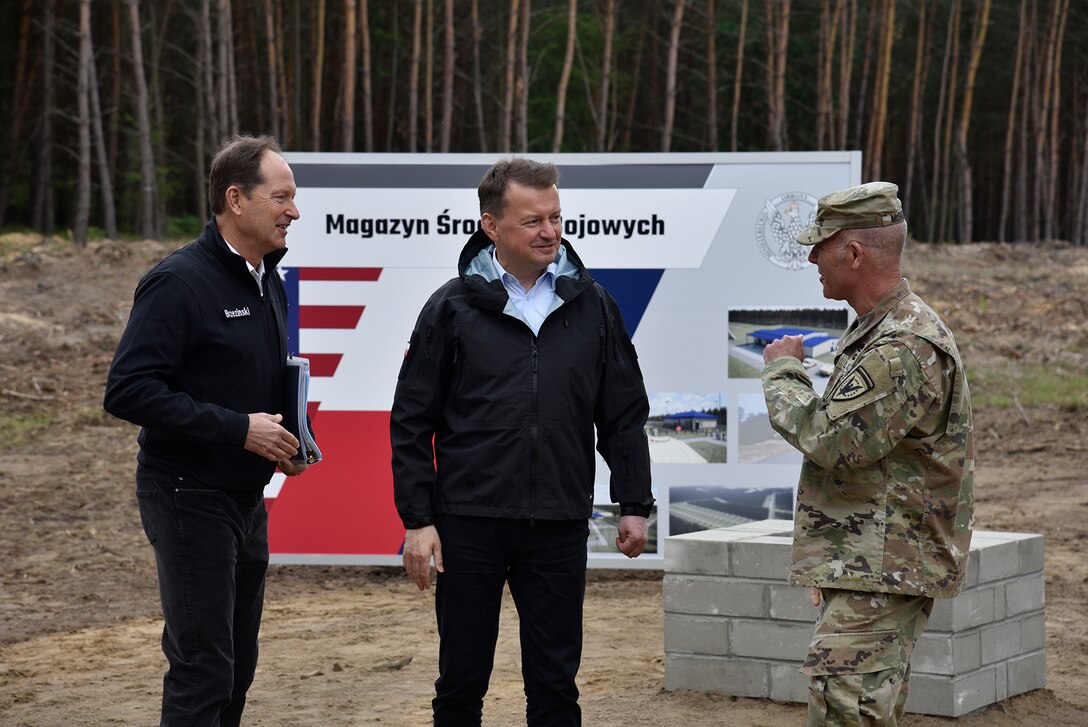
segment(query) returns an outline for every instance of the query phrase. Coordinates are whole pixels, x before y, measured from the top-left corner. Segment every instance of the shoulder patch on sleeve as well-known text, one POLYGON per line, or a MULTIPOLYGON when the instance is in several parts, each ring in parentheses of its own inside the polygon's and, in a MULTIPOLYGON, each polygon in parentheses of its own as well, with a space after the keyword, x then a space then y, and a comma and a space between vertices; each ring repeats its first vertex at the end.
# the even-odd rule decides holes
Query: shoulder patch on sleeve
POLYGON ((827 413, 833 420, 876 402, 896 390, 896 384, 893 377, 901 370, 898 359, 891 347, 882 347, 869 353, 852 369, 844 374, 835 387, 826 397, 827 413))
POLYGON ((873 380, 863 366, 860 366, 844 377, 830 396, 829 401, 850 401, 858 398, 874 388, 873 380))

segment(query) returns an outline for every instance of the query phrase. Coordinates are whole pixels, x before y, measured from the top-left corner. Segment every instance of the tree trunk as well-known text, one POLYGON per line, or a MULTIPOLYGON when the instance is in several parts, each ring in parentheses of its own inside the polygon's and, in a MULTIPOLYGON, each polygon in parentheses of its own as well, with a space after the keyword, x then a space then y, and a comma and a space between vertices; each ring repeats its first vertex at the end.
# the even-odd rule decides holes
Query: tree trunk
MULTIPOLYGON (((560 76, 560 80, 557 92, 555 123, 553 135, 552 153, 560 153, 562 146, 564 128, 566 100, 573 63, 576 40, 577 24, 577 0, 569 0, 567 24, 568 29, 564 60, 560 76)), ((600 138, 600 125, 598 125, 598 141, 600 138)))
POLYGON ((1017 45, 1014 63, 1014 72, 1011 90, 1009 95, 1010 101, 1004 148, 1001 201, 997 237, 998 242, 1005 242, 1008 225, 1011 190, 1014 173, 1013 156, 1017 125, 1017 111, 1022 71, 1024 67, 1025 38, 1029 32, 1027 24, 1027 12, 1028 0, 1021 0, 1019 16, 1017 45))
POLYGON ((434 115, 433 110, 434 88, 433 78, 434 62, 434 13, 433 0, 426 0, 425 13, 425 34, 424 95, 424 150, 429 153, 434 150, 433 145, 434 115))
POLYGON ((482 80, 480 60, 480 48, 482 40, 482 28, 479 18, 479 0, 471 0, 471 18, 473 45, 473 96, 479 147, 480 152, 487 152, 486 128, 482 98, 482 80))
POLYGON ((716 71, 717 67, 716 48, 716 33, 715 0, 706 0, 707 29, 707 108, 708 148, 712 151, 718 151, 718 119, 717 82, 716 71))
POLYGON ((940 234, 940 217, 946 203, 942 204, 941 190, 945 172, 942 128, 944 124, 946 106, 955 104, 949 97, 954 86, 955 66, 954 50, 959 22, 959 0, 953 0, 949 13, 945 48, 943 57, 937 111, 934 120, 934 140, 932 181, 930 191, 932 200, 930 206, 932 214, 928 221, 928 239, 932 242, 937 242, 940 234))
POLYGON ((374 151, 374 120, 373 97, 372 58, 371 38, 369 20, 369 5, 368 0, 359 0, 359 7, 358 12, 360 24, 360 33, 362 49, 362 75, 364 130, 364 150, 369 153, 374 151))
POLYGON ((520 5, 519 0, 510 0, 510 12, 508 24, 505 73, 504 98, 502 107, 501 124, 500 151, 505 154, 510 152, 511 144, 514 108, 515 72, 517 44, 517 28, 520 11, 520 5))
POLYGON ((1029 183, 1031 168, 1030 146, 1033 133, 1033 116, 1039 114, 1035 100, 1038 93, 1039 55, 1037 36, 1038 16, 1038 6, 1036 2, 1029 2, 1029 10, 1028 33, 1025 39, 1025 50, 1023 72, 1021 109, 1024 117, 1020 125, 1017 161, 1016 188, 1017 192, 1014 196, 1014 206, 1015 240, 1022 241, 1029 239, 1034 216, 1032 203, 1033 185, 1029 183))
POLYGON ((830 9, 828 0, 822 0, 821 5, 819 43, 817 55, 817 67, 819 71, 817 81, 816 144, 818 151, 834 147, 833 65, 841 14, 843 10, 843 0, 836 0, 834 10, 830 9))
POLYGON ((215 66, 213 52, 214 43, 210 15, 210 0, 201 0, 200 51, 203 75, 203 91, 200 95, 205 99, 206 130, 211 142, 211 147, 216 148, 221 141, 222 135, 217 108, 217 97, 215 81, 215 66))
POLYGON ((967 144, 973 100, 975 80, 988 28, 991 0, 981 0, 981 5, 976 14, 960 115, 960 122, 957 128, 956 139, 956 150, 960 175, 960 191, 959 196, 960 206, 959 243, 968 243, 973 241, 973 203, 972 174, 967 151, 967 144))
POLYGON ((124 35, 121 20, 120 0, 112 0, 111 7, 112 48, 111 61, 111 103, 109 129, 109 143, 108 150, 110 174, 112 179, 117 179, 117 163, 120 132, 122 93, 122 48, 124 35))
POLYGON ((455 31, 455 13, 453 0, 444 0, 444 53, 442 107, 440 126, 439 152, 449 153, 451 145, 453 108, 454 104, 454 87, 456 60, 455 31))
POLYGON ((218 101, 217 105, 219 116, 218 126, 220 137, 217 141, 221 143, 232 134, 231 130, 229 96, 229 83, 227 79, 229 65, 228 61, 229 39, 232 34, 228 19, 229 0, 218 0, 217 13, 218 43, 217 48, 218 54, 218 101))
POLYGON ((938 241, 948 241, 950 235, 949 224, 952 217, 951 200, 952 164, 951 160, 955 117, 956 98, 958 93, 958 85, 956 81, 959 67, 960 30, 963 10, 961 0, 954 0, 953 9, 955 14, 951 31, 953 36, 951 66, 952 71, 949 80, 949 97, 945 113, 942 147, 942 182, 938 197, 943 203, 939 210, 938 241))
POLYGON ((52 122, 54 110, 53 99, 55 56, 55 0, 42 0, 43 10, 42 28, 43 32, 42 91, 42 109, 37 147, 37 161, 36 165, 37 177, 34 214, 34 228, 41 231, 45 236, 51 236, 55 230, 54 192, 53 183, 53 127, 52 122))
MULTIPOLYGON (((1076 246, 1083 246, 1088 244, 1088 207, 1088 123, 1084 123, 1084 140, 1082 144, 1081 161, 1079 175, 1080 179, 1079 192, 1074 210, 1074 220, 1071 238, 1076 246)), ((1086 105, 1086 114, 1081 118, 1088 119, 1088 105, 1086 105)))
POLYGON ((854 137, 857 146, 867 150, 863 159, 863 180, 871 179, 868 173, 869 157, 867 146, 870 135, 865 133, 865 122, 872 122, 869 106, 870 74, 874 54, 878 45, 877 37, 880 32, 879 23, 883 8, 883 4, 870 2, 868 6, 868 20, 866 26, 866 35, 863 43, 864 53, 862 61, 861 78, 858 86, 857 111, 854 127, 854 137))
POLYGON ((139 224, 140 234, 145 238, 154 238, 156 226, 154 216, 155 192, 155 170, 152 152, 150 123, 148 113, 148 94, 144 71, 139 10, 139 0, 126 0, 129 4, 129 13, 132 35, 133 69, 134 81, 137 94, 137 124, 141 182, 139 224))
POLYGON ((410 69, 408 91, 409 99, 407 152, 413 152, 417 151, 418 131, 418 121, 419 81, 421 58, 423 0, 415 0, 414 7, 410 69))
POLYGON ((1034 186, 1035 190, 1032 229, 1032 239, 1037 241, 1048 236, 1049 224, 1050 197, 1053 191, 1049 189, 1048 151, 1047 147, 1049 126, 1053 97, 1056 51, 1058 40, 1059 17, 1064 0, 1055 0, 1042 49, 1044 56, 1044 62, 1040 86, 1042 94, 1036 117, 1034 186))
POLYGON ((230 135, 237 135, 240 128, 238 114, 238 99, 236 77, 236 56, 235 52, 232 11, 232 0, 222 0, 225 12, 227 34, 224 40, 227 47, 226 61, 227 99, 228 116, 230 125, 229 130, 230 135))
POLYGON ((680 38, 685 7, 685 0, 675 0, 675 7, 670 32, 667 54, 665 104, 664 121, 662 126, 661 143, 661 152, 670 152, 674 123, 677 88, 677 73, 680 38))
POLYGON ((627 148, 631 147, 634 128, 634 120, 638 101, 640 97, 639 91, 642 87, 641 76, 647 38, 651 33, 654 3, 646 3, 642 22, 638 26, 640 30, 636 47, 633 73, 631 83, 631 92, 625 117, 624 125, 623 146, 627 148))
POLYGON ((1060 165, 1060 137, 1058 123, 1061 112, 1061 69, 1065 32, 1070 4, 1070 0, 1058 0, 1058 23, 1055 39, 1053 82, 1053 102, 1051 106, 1050 126, 1048 135, 1049 163, 1047 194, 1044 198, 1047 204, 1044 214, 1046 239, 1054 239, 1060 235, 1057 225, 1063 189, 1058 184, 1060 165))
POLYGON ((842 35, 845 46, 840 54, 839 99, 838 130, 836 146, 845 149, 850 147, 847 135, 850 115, 850 100, 854 59, 854 51, 856 44, 858 5, 857 0, 848 0, 849 4, 848 11, 844 12, 842 20, 842 35))
POLYGON ((617 16, 617 0, 606 0, 604 12, 604 33, 601 64, 601 73, 596 117, 597 127, 596 148, 598 152, 607 152, 610 147, 609 131, 610 127, 608 109, 612 76, 614 38, 617 16))
POLYGON ((277 38, 277 45, 281 50, 281 57, 277 65, 276 81, 277 85, 277 110, 279 121, 279 140, 283 148, 291 148, 292 144, 290 113, 289 109, 290 103, 287 89, 288 83, 287 59, 291 56, 297 57, 297 51, 289 55, 284 34, 283 11, 283 3, 277 3, 275 7, 276 16, 275 21, 275 34, 277 38))
POLYGON ((90 25, 88 25, 87 42, 90 49, 91 61, 89 65, 89 75, 88 79, 92 137, 99 168, 99 183, 102 202, 104 228, 106 237, 115 240, 118 236, 113 187, 102 122, 102 117, 97 72, 94 61, 93 42, 90 25))
POLYGON ((280 53, 277 49, 273 0, 264 0, 264 15, 266 36, 265 45, 267 53, 266 64, 268 86, 266 90, 268 103, 269 123, 268 127, 272 136, 280 139, 279 112, 277 74, 277 63, 280 58, 280 53))
POLYGON ((873 107, 869 149, 869 179, 881 179, 883 175, 884 132, 886 126, 888 99, 888 92, 891 69, 892 46, 894 38, 895 0, 888 0, 883 18, 881 42, 874 84, 873 107))
POLYGON ((19 139, 23 117, 29 104, 29 90, 33 84, 28 78, 28 50, 33 0, 24 0, 21 16, 17 59, 10 111, 11 118, 7 143, 7 153, 0 164, 0 227, 2 227, 9 198, 13 175, 12 171, 21 146, 19 139))
POLYGON ((357 61, 355 37, 356 33, 356 0, 344 0, 345 19, 343 32, 344 52, 344 58, 342 71, 343 80, 340 139, 342 152, 354 152, 354 120, 356 72, 357 61))
POLYGON ((766 17, 768 54, 767 63, 768 107, 768 146, 775 151, 782 151, 788 148, 786 127, 785 78, 791 7, 790 0, 766 0, 766 17))
POLYGON ((521 9, 520 37, 516 80, 515 87, 515 96, 517 100, 517 128, 518 150, 526 154, 529 150, 528 133, 528 91, 531 71, 528 61, 528 49, 530 38, 531 0, 522 0, 521 9))
POLYGON ((314 151, 321 151, 321 116, 323 67, 325 51, 325 28, 326 0, 317 0, 315 25, 316 39, 313 52, 314 56, 312 83, 312 98, 311 121, 312 147, 314 151))
POLYGON ((926 51, 928 24, 928 0, 919 0, 919 18, 916 42, 916 52, 914 65, 909 127, 907 143, 906 177, 902 199, 903 207, 908 219, 913 219, 911 205, 913 194, 913 183, 916 160, 920 158, 921 142, 921 122, 923 114, 922 104, 925 89, 929 55, 926 51))
POLYGON ((734 85, 733 102, 731 116, 731 151, 736 152, 738 148, 738 120, 739 120, 746 35, 749 1, 742 0, 737 46, 737 58, 734 79, 734 85))
MULTIPOLYGON (((149 2, 150 16, 149 20, 151 51, 151 61, 149 65, 151 77, 149 91, 152 96, 152 108, 154 112, 154 123, 152 128, 161 132, 152 135, 154 159, 165 160, 167 155, 166 148, 166 124, 160 71, 162 67, 161 57, 174 0, 168 0, 162 7, 163 17, 161 23, 157 21, 158 4, 149 2)), ((155 238, 158 239, 164 236, 167 217, 164 195, 156 194, 154 202, 155 238)), ((165 167, 155 167, 156 190, 165 188, 167 184, 165 167)))
POLYGON ((91 0, 80 0, 79 11, 77 107, 78 111, 78 168, 76 190, 75 220, 73 227, 73 240, 79 247, 86 246, 89 223, 91 195, 91 153, 89 97, 89 83, 93 61, 93 53, 91 48, 90 29, 91 0))

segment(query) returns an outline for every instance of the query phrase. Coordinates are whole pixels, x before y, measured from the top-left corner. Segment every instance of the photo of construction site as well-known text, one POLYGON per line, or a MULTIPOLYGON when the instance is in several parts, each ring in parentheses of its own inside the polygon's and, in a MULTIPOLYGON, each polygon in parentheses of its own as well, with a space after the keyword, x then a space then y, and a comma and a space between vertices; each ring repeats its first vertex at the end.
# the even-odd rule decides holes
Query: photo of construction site
POLYGON ((728 378, 759 378, 763 365, 763 349, 768 343, 788 335, 799 335, 803 337, 804 365, 813 379, 830 376, 839 338, 846 329, 848 322, 847 308, 784 308, 780 309, 730 309, 728 316, 728 378))
POLYGON ((725 396, 721 393, 702 394, 696 393, 659 392, 649 394, 650 412, 645 429, 649 442, 650 459, 652 463, 685 464, 726 463, 727 406, 725 396))
MULTIPOLYGON (((703 486, 675 486, 669 487, 669 534, 674 536, 692 532, 737 525, 746 522, 769 519, 792 520, 794 491, 794 486, 746 487, 703 486)), ((784 523, 783 530, 790 530, 790 523, 784 523)))

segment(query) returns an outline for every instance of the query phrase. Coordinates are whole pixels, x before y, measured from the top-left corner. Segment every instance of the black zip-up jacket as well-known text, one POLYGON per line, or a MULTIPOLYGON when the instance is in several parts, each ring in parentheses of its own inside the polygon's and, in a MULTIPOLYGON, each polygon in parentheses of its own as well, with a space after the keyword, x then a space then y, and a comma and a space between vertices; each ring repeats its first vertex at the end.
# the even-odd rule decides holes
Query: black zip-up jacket
POLYGON ((286 252, 285 248, 265 255, 264 296, 242 258, 228 249, 212 218, 200 238, 171 254, 148 272, 137 286, 130 318, 118 346, 109 373, 104 402, 107 412, 141 426, 139 462, 152 467, 192 478, 209 488, 260 491, 272 477, 276 464, 244 449, 251 412, 282 413, 285 388, 287 346, 285 289, 275 266, 286 252))
POLYGON ((400 372, 391 414, 395 505, 406 529, 432 525, 435 513, 503 518, 557 520, 585 519, 592 515, 594 472, 594 425, 597 431, 597 448, 611 469, 610 494, 624 514, 648 516, 652 505, 648 444, 644 429, 649 407, 635 352, 615 301, 591 277, 565 239, 557 258, 556 303, 536 334, 515 310, 493 265, 491 240, 480 230, 472 236, 459 257, 459 276, 439 288, 424 306, 414 328, 400 372))

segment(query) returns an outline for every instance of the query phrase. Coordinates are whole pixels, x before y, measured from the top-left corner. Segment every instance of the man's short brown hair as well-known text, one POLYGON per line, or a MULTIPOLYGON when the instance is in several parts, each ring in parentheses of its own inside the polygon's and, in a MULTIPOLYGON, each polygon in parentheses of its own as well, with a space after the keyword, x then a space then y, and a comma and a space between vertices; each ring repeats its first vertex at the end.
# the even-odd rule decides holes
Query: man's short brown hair
POLYGON ((233 137, 224 144, 213 158, 209 175, 208 196, 212 214, 217 215, 224 211, 226 204, 225 195, 230 186, 237 186, 248 198, 253 188, 264 182, 261 166, 264 154, 269 151, 281 155, 281 149, 276 139, 268 135, 257 136, 239 135, 233 137))
POLYGON ((503 209, 506 205, 505 194, 508 185, 512 182, 537 190, 546 189, 557 184, 559 177, 558 169, 551 163, 543 163, 520 157, 501 159, 487 170, 478 187, 481 214, 488 213, 497 218, 501 218, 503 209))

